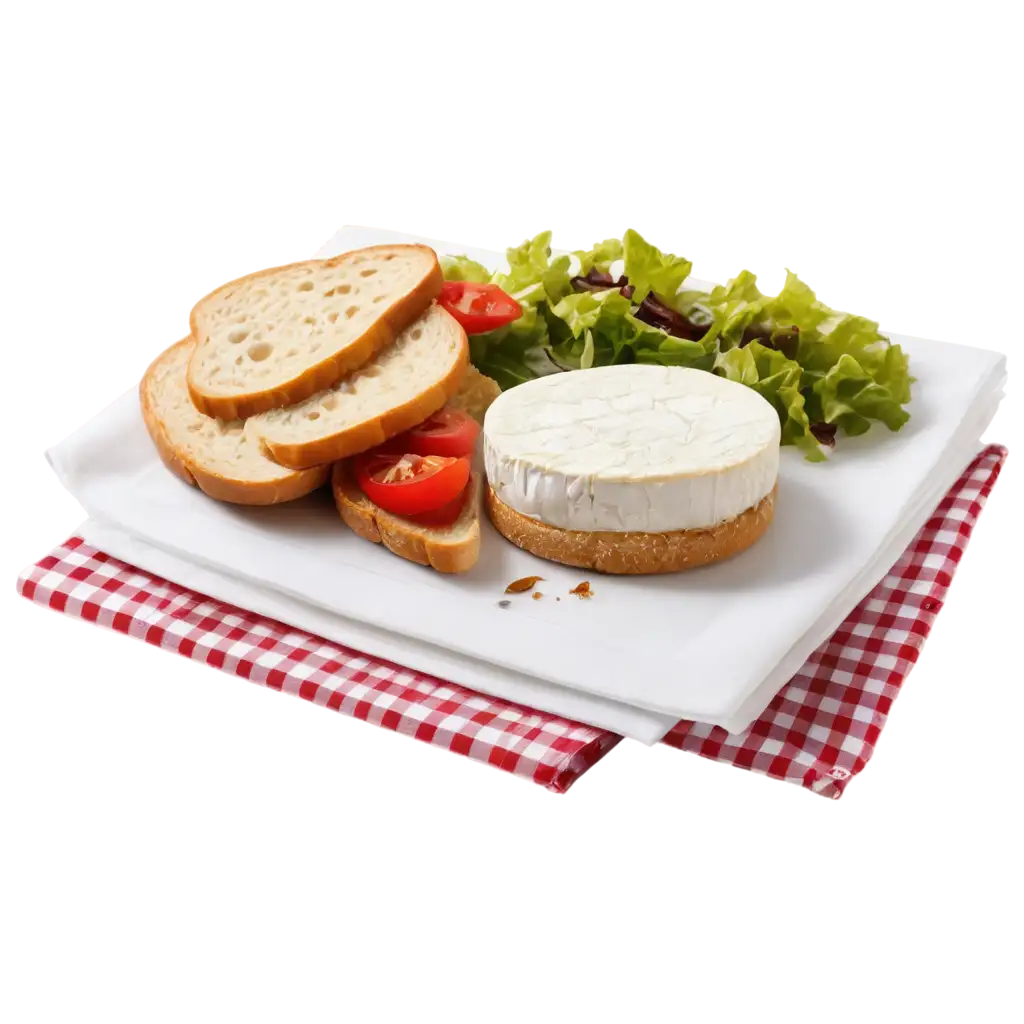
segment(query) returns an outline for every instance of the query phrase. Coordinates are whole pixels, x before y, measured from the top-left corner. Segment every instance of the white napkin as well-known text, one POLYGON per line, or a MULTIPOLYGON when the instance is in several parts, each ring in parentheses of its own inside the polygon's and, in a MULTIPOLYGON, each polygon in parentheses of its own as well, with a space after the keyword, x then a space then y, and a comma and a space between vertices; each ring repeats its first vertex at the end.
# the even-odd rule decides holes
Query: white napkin
POLYGON ((480 662, 473 662, 430 644, 423 644, 355 620, 345 618, 274 589, 195 562, 150 544, 111 524, 89 518, 75 532, 94 547, 132 565, 203 594, 368 654, 454 682, 461 680, 473 690, 500 696, 535 710, 544 711, 624 735, 649 745, 657 742, 674 723, 675 719, 578 691, 569 690, 480 662))
MULTIPOLYGON (((581 602, 567 593, 588 574, 535 559, 510 545, 485 524, 481 562, 467 576, 448 578, 408 563, 342 529, 328 500, 316 497, 273 509, 244 509, 216 504, 174 478, 160 465, 143 429, 134 394, 126 396, 48 454, 59 477, 91 516, 181 560, 337 616, 338 630, 357 622, 367 642, 344 641, 481 690, 651 741, 682 717, 742 730, 892 564, 976 450, 995 408, 1005 370, 999 353, 898 337, 908 350, 916 377, 911 423, 894 435, 879 426, 862 438, 843 439, 828 465, 808 464, 793 449, 784 450, 775 523, 752 550, 728 562, 675 576, 636 578, 590 577, 595 597, 581 602), (521 594, 507 610, 497 604, 508 581, 533 573, 545 577, 542 601, 521 594), (413 659, 417 652, 441 650, 454 671, 441 672, 413 659), (562 710, 567 691, 575 691, 576 711, 562 710), (641 721, 629 707, 655 713, 641 721)), ((366 229, 345 229, 322 249, 322 254, 373 242, 419 239, 366 229)), ((497 255, 425 239, 442 253, 463 251, 493 265, 497 255)))
MULTIPOLYGON (((477 691, 496 694, 530 708, 618 733, 641 750, 653 750, 678 719, 575 690, 571 690, 480 662, 468 663, 459 655, 332 614, 309 603, 157 547, 108 522, 86 515, 74 521, 72 528, 77 536, 98 550, 186 588, 364 653, 453 682, 461 680, 477 691)), ((776 692, 801 669, 806 659, 797 644, 765 681, 776 692)), ((886 546, 885 556, 893 565, 915 536, 915 516, 910 516, 886 546)), ((969 465, 983 444, 981 434, 969 433, 959 445, 947 466, 969 465)), ((949 488, 941 476, 920 500, 915 510, 930 515, 949 488)), ((827 620, 835 624, 825 635, 839 629, 849 612, 843 603, 827 620)), ((866 595, 877 583, 869 570, 857 587, 866 595)), ((756 707, 739 711, 742 716, 758 717, 764 709, 756 707)))

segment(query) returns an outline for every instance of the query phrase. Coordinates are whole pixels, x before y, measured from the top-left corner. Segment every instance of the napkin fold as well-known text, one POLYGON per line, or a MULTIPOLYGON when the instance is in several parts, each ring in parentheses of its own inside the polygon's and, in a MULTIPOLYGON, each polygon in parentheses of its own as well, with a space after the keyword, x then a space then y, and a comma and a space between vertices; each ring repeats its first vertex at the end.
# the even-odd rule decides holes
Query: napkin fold
POLYGON ((198 564, 141 540, 112 524, 90 519, 80 524, 75 534, 94 548, 189 589, 337 643, 422 672, 447 681, 469 675, 483 692, 500 693, 510 702, 630 737, 648 745, 658 742, 675 723, 675 719, 588 694, 556 686, 518 673, 502 672, 483 662, 467 664, 456 653, 401 637, 356 620, 344 618, 298 598, 250 580, 243 580, 209 565, 198 564))

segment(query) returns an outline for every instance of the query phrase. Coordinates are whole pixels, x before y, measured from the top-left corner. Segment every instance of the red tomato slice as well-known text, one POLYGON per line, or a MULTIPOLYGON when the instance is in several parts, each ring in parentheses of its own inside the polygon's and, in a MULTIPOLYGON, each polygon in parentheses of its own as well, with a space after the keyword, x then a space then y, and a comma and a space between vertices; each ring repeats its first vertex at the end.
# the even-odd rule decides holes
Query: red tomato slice
POLYGON ((468 484, 463 492, 450 502, 432 511, 408 517, 418 524, 430 527, 438 527, 449 526, 459 518, 466 503, 470 488, 468 484))
POLYGON ((451 502, 465 490, 470 474, 470 460, 466 458, 452 458, 432 455, 425 457, 410 453, 375 451, 354 458, 353 471, 357 482, 366 495, 381 508, 399 515, 416 515, 437 510, 451 502))
POLYGON ((487 332, 512 322, 522 315, 522 307, 496 284, 468 282, 445 282, 438 300, 439 304, 462 325, 467 334, 475 334, 487 332))
POLYGON ((459 410, 446 406, 401 437, 405 451, 423 456, 434 455, 452 457, 470 456, 474 451, 480 428, 476 420, 459 410))

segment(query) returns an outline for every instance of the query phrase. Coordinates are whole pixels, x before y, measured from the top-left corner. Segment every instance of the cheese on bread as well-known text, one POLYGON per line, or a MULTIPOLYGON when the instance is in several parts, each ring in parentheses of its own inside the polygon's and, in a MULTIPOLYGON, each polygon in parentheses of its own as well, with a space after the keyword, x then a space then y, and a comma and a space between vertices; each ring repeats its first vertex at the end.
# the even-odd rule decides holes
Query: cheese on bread
POLYGON ((631 364, 551 375, 503 392, 484 416, 483 446, 488 485, 484 500, 492 522, 505 538, 534 555, 564 564, 615 574, 667 573, 696 567, 737 554, 761 538, 773 519, 779 460, 780 424, 774 408, 755 391, 700 370, 631 364))
POLYGON ((551 375, 521 385, 502 394, 487 411, 484 427, 485 466, 490 489, 502 504, 524 516, 556 528, 578 531, 661 533, 715 527, 759 505, 774 489, 779 467, 780 423, 773 406, 751 389, 700 370, 632 364, 551 375))

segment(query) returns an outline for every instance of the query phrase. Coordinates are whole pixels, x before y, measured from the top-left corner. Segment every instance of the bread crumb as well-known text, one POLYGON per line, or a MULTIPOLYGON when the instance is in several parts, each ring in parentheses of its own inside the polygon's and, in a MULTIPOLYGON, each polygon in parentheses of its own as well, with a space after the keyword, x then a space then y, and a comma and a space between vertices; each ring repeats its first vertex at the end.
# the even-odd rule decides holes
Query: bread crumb
POLYGON ((587 599, 593 596, 593 592, 588 581, 583 581, 570 591, 569 593, 583 599, 587 599))
POLYGON ((536 583, 544 579, 538 576, 529 576, 511 582, 505 589, 505 593, 521 593, 532 589, 536 583))
POLYGON ((538 591, 535 591, 532 596, 534 600, 539 600, 544 596, 542 592, 538 591))

